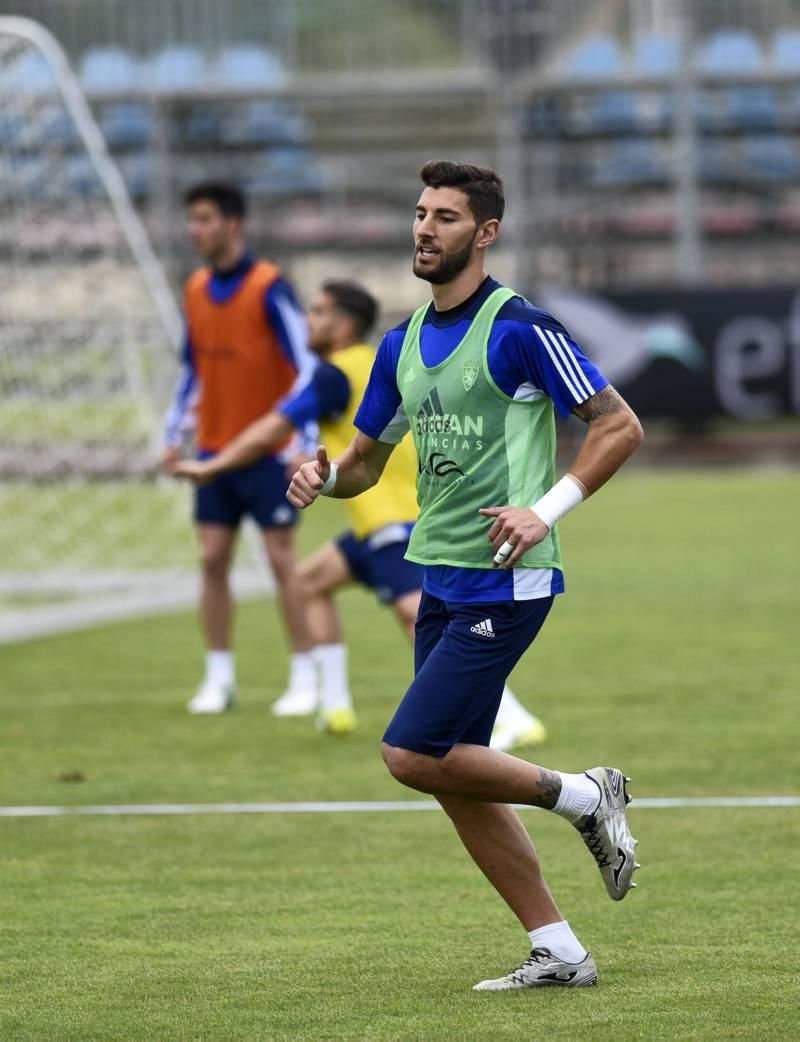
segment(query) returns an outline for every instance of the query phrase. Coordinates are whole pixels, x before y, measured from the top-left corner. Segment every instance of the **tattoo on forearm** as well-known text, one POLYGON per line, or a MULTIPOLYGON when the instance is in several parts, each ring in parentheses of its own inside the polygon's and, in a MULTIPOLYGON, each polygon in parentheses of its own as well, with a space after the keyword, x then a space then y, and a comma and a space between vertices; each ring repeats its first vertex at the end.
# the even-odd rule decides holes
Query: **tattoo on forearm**
POLYGON ((539 776, 537 792, 531 801, 533 805, 548 809, 553 809, 561 792, 562 784, 561 779, 557 773, 539 767, 539 776))
POLYGON ((601 416, 613 414, 621 411, 626 408, 625 402, 612 386, 608 385, 602 390, 588 399, 573 410, 573 414, 586 423, 589 423, 601 416))

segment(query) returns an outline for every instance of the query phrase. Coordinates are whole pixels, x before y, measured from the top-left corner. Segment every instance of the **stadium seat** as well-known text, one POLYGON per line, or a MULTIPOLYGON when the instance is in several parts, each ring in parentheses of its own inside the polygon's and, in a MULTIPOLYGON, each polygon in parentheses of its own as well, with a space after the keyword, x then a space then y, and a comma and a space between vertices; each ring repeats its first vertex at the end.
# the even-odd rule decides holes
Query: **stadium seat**
POLYGON ((40 144, 67 150, 79 147, 81 139, 74 121, 66 109, 61 105, 54 105, 41 110, 38 114, 38 120, 35 129, 40 144))
POLYGON ((57 83, 51 68, 44 56, 36 52, 29 50, 20 55, 8 68, 4 77, 4 87, 18 91, 36 93, 44 93, 54 88, 57 83))
POLYGON ((151 110, 145 104, 129 103, 116 103, 106 106, 102 111, 99 122, 107 143, 112 149, 123 148, 136 148, 143 147, 150 143, 153 134, 154 120, 151 110))
POLYGON ((656 142, 645 139, 612 143, 605 156, 601 157, 594 165, 593 182, 596 186, 653 186, 666 184, 671 179, 668 165, 661 153, 656 142))
POLYGON ((615 77, 622 71, 622 54, 619 45, 614 39, 607 37, 595 37, 586 40, 578 46, 569 59, 566 70, 568 74, 577 77, 594 78, 615 77))
POLYGON ((232 112, 226 115, 221 128, 221 141, 227 145, 301 145, 308 137, 307 127, 302 117, 295 115, 282 106, 273 102, 263 101, 252 101, 239 106, 232 112))
POLYGON ((673 37, 650 35, 638 38, 635 42, 633 51, 634 61, 637 71, 644 75, 659 76, 667 76, 673 74, 677 69, 679 57, 677 42, 673 37))
POLYGON ((215 80, 224 87, 242 90, 253 90, 273 88, 283 83, 285 79, 284 71, 278 58, 272 52, 257 46, 244 45, 225 49, 215 65, 214 72, 215 80))
POLYGON ((180 134, 184 143, 191 146, 205 146, 219 143, 225 118, 223 111, 219 105, 199 103, 193 104, 181 121, 180 128, 180 134))
POLYGON ((103 189, 97 171, 88 155, 84 154, 79 154, 69 158, 65 164, 63 182, 70 194, 85 198, 96 197, 102 193, 103 189))
POLYGON ((743 176, 748 179, 766 180, 786 182, 800 182, 800 160, 793 142, 789 138, 778 135, 745 138, 742 142, 743 176))
POLYGON ((723 109, 726 121, 733 129, 774 129, 779 124, 779 108, 774 92, 767 86, 735 87, 725 92, 723 100, 723 109))
POLYGON ((155 180, 155 172, 152 157, 147 153, 133 153, 122 158, 119 162, 121 172, 131 197, 139 202, 151 194, 155 180))
POLYGON ((185 90, 200 89, 208 86, 210 79, 208 66, 201 52, 195 48, 187 46, 167 47, 152 58, 149 67, 149 83, 157 91, 166 93, 185 90))
POLYGON ((522 117, 522 132, 524 136, 535 137, 542 135, 551 135, 563 132, 565 123, 561 99, 553 96, 537 98, 525 111, 522 117))
POLYGON ((796 72, 800 70, 800 30, 783 30, 776 33, 773 42, 771 59, 774 67, 780 71, 796 72))
POLYGON ((257 195, 318 195, 323 191, 324 185, 316 163, 310 152, 304 148, 284 148, 271 150, 259 161, 251 167, 245 179, 245 189, 257 195))
POLYGON ((706 184, 729 183, 738 179, 736 159, 730 142, 721 140, 717 138, 701 138, 698 143, 697 156, 697 166, 698 180, 706 184))
POLYGON ((90 93, 124 93, 132 90, 140 85, 140 62, 133 56, 122 48, 94 48, 86 53, 80 64, 79 77, 84 90, 90 93))
POLYGON ((592 96, 590 103, 589 126, 592 132, 600 134, 632 133, 638 131, 640 122, 636 95, 629 91, 604 91, 592 96))
POLYGON ((762 68, 763 58, 760 44, 756 37, 749 32, 733 30, 719 30, 700 49, 698 55, 698 66, 703 72, 724 74, 757 72, 762 68))

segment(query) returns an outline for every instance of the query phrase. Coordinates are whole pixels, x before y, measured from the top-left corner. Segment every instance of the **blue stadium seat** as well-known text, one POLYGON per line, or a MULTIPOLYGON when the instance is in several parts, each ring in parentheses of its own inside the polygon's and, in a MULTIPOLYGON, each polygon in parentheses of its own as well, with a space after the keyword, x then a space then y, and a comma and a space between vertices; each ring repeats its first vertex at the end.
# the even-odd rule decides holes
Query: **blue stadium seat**
POLYGON ((698 56, 698 65, 701 70, 708 73, 746 73, 760 71, 764 62, 760 44, 756 37, 747 31, 729 30, 719 30, 701 47, 698 56))
POLYGON ((697 167, 698 179, 703 183, 708 184, 729 183, 738 179, 737 164, 730 142, 714 138, 701 138, 698 143, 697 158, 697 167))
POLYGON ((41 144, 67 150, 77 148, 81 143, 81 139, 74 122, 67 109, 60 105, 52 105, 40 111, 38 122, 35 126, 35 132, 39 138, 41 144))
POLYGON ((140 85, 140 64, 136 58, 122 48, 94 48, 85 54, 80 65, 79 77, 84 90, 90 93, 125 93, 140 85))
POLYGON ((775 68, 780 71, 795 72, 800 71, 800 31, 794 30, 783 30, 776 33, 773 41, 772 54, 772 63, 775 68))
POLYGON ((252 101, 239 106, 232 112, 226 115, 221 128, 221 141, 227 145, 299 145, 308 139, 308 132, 305 122, 301 116, 294 115, 281 105, 266 101, 252 101))
POLYGON ((103 192, 103 187, 97 172, 88 155, 84 154, 78 154, 67 159, 64 168, 64 182, 70 194, 86 198, 99 197, 103 192))
POLYGON ((153 135, 154 121, 151 110, 143 104, 118 102, 107 106, 102 111, 99 122, 107 143, 112 149, 123 148, 140 148, 148 145, 153 135))
POLYGON ((140 201, 146 198, 151 194, 155 180, 155 171, 152 156, 147 153, 133 153, 123 157, 120 161, 120 170, 131 197, 136 201, 140 201))
POLYGON ((181 135, 185 144, 193 146, 205 146, 219 143, 221 139, 223 123, 225 118, 223 112, 219 106, 199 102, 191 106, 181 123, 181 135))
POLYGON ((195 48, 187 46, 166 47, 152 58, 149 70, 149 82, 157 91, 169 93, 175 91, 201 89, 208 86, 210 79, 209 69, 201 52, 195 48))
POLYGON ((613 142, 605 155, 594 164, 593 183, 598 186, 659 186, 668 183, 670 179, 670 170, 656 143, 647 139, 613 142))
POLYGON ((727 123, 735 129, 773 129, 779 125, 779 106, 773 90, 766 86, 735 87, 725 92, 723 106, 727 123))
POLYGON ((622 54, 619 45, 614 39, 607 37, 595 37, 587 40, 578 46, 569 59, 567 65, 567 73, 572 76, 590 78, 610 78, 618 75, 622 69, 622 54))
POLYGON ((789 138, 778 135, 744 138, 742 144, 743 176, 749 179, 753 179, 786 182, 800 182, 800 159, 794 144, 789 138))
POLYGON ((315 160, 307 149, 301 148, 284 148, 271 150, 259 161, 251 167, 245 179, 245 186, 248 191, 258 195, 319 195, 324 189, 323 181, 315 160))
POLYGON ((592 132, 601 134, 632 133, 639 129, 640 121, 636 95, 629 91, 606 91, 593 95, 590 100, 589 123, 592 132))
POLYGON ((215 79, 225 87, 242 90, 253 90, 273 88, 284 82, 285 76, 283 68, 279 60, 272 52, 258 46, 243 45, 225 49, 217 62, 215 68, 215 79))
POLYGON ((667 76, 673 74, 677 69, 679 57, 677 40, 672 37, 653 35, 638 38, 635 42, 633 52, 636 69, 644 75, 659 76, 667 76))
POLYGON ((13 90, 34 93, 44 93, 53 89, 56 85, 55 77, 49 64, 42 54, 32 51, 26 51, 13 62, 3 78, 8 88, 13 90))
POLYGON ((523 135, 530 137, 563 133, 565 122, 561 100, 562 99, 552 96, 535 99, 525 111, 522 118, 522 131, 523 135))

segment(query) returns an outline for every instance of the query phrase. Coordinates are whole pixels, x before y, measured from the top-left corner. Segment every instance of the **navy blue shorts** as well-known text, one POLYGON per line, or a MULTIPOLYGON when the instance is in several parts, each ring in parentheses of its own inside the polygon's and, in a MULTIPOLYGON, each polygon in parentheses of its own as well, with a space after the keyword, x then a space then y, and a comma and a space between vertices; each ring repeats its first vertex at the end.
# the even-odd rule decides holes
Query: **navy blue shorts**
POLYGON ((530 600, 483 603, 447 603, 424 591, 416 626, 415 651, 415 678, 400 704, 382 740, 391 746, 435 757, 444 757, 456 743, 464 743, 488 746, 506 680, 521 657, 537 636, 552 606, 553 597, 530 600))
POLYGON ((197 524, 216 524, 234 528, 238 527, 244 517, 249 515, 263 529, 290 527, 296 523, 297 511, 285 498, 290 481, 286 464, 273 456, 267 456, 253 464, 221 475, 207 484, 196 488, 194 518, 197 524))
POLYGON ((350 571, 354 578, 363 585, 375 591, 383 604, 390 604, 406 594, 422 589, 423 566, 405 559, 404 555, 407 548, 411 525, 400 524, 386 526, 364 539, 358 539, 351 530, 338 538, 336 544, 346 560, 350 571))

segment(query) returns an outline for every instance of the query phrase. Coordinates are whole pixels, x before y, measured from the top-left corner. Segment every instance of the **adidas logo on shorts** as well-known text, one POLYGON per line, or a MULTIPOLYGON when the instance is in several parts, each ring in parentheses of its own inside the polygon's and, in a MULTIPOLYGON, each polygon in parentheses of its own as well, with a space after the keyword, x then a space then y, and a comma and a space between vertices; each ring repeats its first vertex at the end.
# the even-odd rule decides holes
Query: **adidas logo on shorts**
POLYGON ((496 635, 493 629, 491 619, 486 619, 470 628, 471 632, 476 633, 478 635, 494 639, 496 635))

